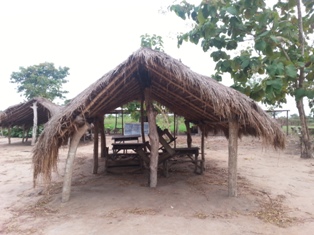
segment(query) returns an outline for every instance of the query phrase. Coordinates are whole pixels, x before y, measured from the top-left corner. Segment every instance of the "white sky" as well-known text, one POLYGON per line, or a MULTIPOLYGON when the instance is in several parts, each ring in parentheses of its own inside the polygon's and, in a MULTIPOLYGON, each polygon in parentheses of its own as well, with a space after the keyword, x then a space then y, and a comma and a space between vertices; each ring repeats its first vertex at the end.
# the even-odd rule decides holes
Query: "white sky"
MULTIPOLYGON (((9 82, 11 73, 19 70, 19 66, 26 67, 45 62, 51 62, 57 66, 65 66, 70 68, 70 75, 66 78, 70 81, 62 87, 69 92, 66 98, 71 99, 110 70, 114 68, 140 47, 140 34, 156 34, 163 37, 165 52, 175 58, 179 59, 196 72, 209 76, 214 73, 215 64, 211 59, 208 53, 204 53, 200 47, 186 42, 178 50, 176 36, 177 32, 186 31, 186 23, 173 13, 165 14, 158 13, 162 6, 167 8, 174 0, 121 0, 117 1, 91 0, 14 0, 6 1, 2 0, 0 4, 0 28, 1 32, 0 43, 0 111, 8 107, 22 102, 23 98, 16 91, 16 85, 9 82)), ((297 113, 293 100, 283 109, 290 109, 291 113, 297 113)), ((223 78, 223 84, 231 86, 231 81, 223 78)), ((200 1, 195 0, 196 4, 200 1)))

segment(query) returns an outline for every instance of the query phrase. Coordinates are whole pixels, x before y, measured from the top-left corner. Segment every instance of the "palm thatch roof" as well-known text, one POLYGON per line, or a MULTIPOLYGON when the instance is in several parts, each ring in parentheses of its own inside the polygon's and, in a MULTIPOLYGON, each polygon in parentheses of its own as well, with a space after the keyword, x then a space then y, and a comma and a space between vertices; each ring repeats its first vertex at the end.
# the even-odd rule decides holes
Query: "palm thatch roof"
POLYGON ((52 117, 33 150, 34 180, 39 174, 43 174, 44 178, 50 179, 51 170, 56 168, 59 148, 64 141, 73 134, 77 127, 75 120, 79 115, 90 123, 93 117, 101 116, 128 102, 142 99, 145 87, 150 87, 152 91, 152 99, 167 107, 173 112, 198 125, 206 132, 211 131, 223 131, 228 138, 229 133, 228 118, 237 117, 240 125, 239 136, 248 135, 262 138, 264 142, 277 148, 284 148, 285 136, 275 121, 267 114, 250 98, 235 90, 225 86, 206 76, 194 72, 182 63, 166 54, 145 48, 141 48, 129 56, 126 60, 92 84, 71 101, 63 110, 52 117))
POLYGON ((38 117, 38 125, 43 124, 47 122, 50 117, 56 113, 61 107, 42 97, 37 97, 23 103, 18 104, 10 107, 3 111, 0 115, 0 126, 5 127, 22 126, 29 127, 33 126, 33 109, 30 108, 35 101, 38 105, 38 111, 37 109, 38 117))

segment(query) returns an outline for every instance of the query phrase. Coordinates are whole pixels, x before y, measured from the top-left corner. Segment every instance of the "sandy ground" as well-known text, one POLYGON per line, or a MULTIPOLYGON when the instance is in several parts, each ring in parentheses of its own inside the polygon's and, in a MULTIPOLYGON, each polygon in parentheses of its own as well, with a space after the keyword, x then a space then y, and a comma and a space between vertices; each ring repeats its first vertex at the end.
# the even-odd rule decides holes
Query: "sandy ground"
MULTIPOLYGON (((193 166, 188 163, 172 166, 168 179, 160 173, 157 189, 147 188, 147 176, 143 172, 130 169, 119 170, 114 173, 104 173, 104 160, 100 159, 99 175, 92 175, 92 143, 84 143, 79 147, 75 161, 75 167, 72 184, 72 193, 69 203, 61 203, 62 180, 67 149, 61 149, 60 156, 59 173, 54 175, 52 183, 45 192, 43 185, 33 188, 30 143, 22 144, 20 139, 13 139, 13 144, 7 145, 7 139, 0 138, 0 201, 0 234, 112 234, 270 234, 313 234, 314 226, 314 159, 306 160, 299 158, 297 140, 289 136, 286 150, 278 152, 268 148, 263 148, 258 139, 244 138, 239 142, 238 177, 238 197, 230 199, 227 195, 227 140, 222 137, 208 137, 206 141, 206 172, 202 175, 193 174, 193 166)), ((196 135, 192 142, 197 146, 200 141, 196 135)), ((183 143, 184 139, 180 136, 178 144, 183 143)))

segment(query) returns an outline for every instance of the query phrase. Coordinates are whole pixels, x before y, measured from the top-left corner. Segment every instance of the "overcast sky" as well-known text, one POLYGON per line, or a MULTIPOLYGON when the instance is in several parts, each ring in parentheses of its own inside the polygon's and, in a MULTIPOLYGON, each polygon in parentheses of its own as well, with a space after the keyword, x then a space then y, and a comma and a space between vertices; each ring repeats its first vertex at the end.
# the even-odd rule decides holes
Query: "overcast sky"
MULTIPOLYGON (((173 13, 161 14, 159 10, 167 8, 174 0, 121 0, 117 1, 89 0, 11 0, 9 1, 0 1, 0 28, 1 32, 0 43, 0 92, 1 96, 0 103, 0 111, 12 105, 22 102, 23 98, 16 91, 16 85, 9 82, 11 73, 19 70, 20 66, 25 67, 45 62, 51 62, 58 66, 66 66, 70 68, 70 75, 66 78, 70 81, 62 87, 70 92, 66 98, 71 99, 88 86, 110 70, 114 68, 140 47, 140 34, 156 34, 163 37, 165 52, 175 58, 179 59, 196 72, 209 76, 214 73, 214 65, 208 53, 204 53, 201 48, 190 43, 186 43, 179 49, 177 48, 176 33, 186 29, 186 23, 173 13)), ((290 109, 292 113, 296 113, 294 101, 283 108, 290 109)), ((222 82, 226 85, 231 85, 231 81, 225 78, 222 82)))

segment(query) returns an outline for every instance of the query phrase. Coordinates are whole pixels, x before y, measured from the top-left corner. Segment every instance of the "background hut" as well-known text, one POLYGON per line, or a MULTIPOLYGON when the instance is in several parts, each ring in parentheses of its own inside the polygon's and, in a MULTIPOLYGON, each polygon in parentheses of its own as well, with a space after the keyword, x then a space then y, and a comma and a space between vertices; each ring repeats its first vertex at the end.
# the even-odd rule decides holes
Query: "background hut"
POLYGON ((34 182, 40 174, 46 180, 50 180, 52 170, 57 167, 58 150, 62 143, 71 137, 71 143, 68 155, 63 192, 63 201, 68 201, 71 181, 72 165, 79 138, 84 134, 90 123, 94 123, 95 127, 103 127, 103 115, 133 100, 145 101, 150 125, 151 163, 150 167, 151 175, 157 174, 153 170, 156 166, 156 150, 156 141, 157 137, 152 104, 153 100, 165 106, 174 113, 199 126, 203 133, 222 131, 229 140, 229 196, 236 196, 236 179, 237 139, 243 135, 249 135, 262 138, 264 143, 280 149, 284 147, 285 137, 279 126, 251 99, 238 91, 225 86, 210 78, 194 72, 179 61, 162 52, 158 52, 147 48, 141 48, 114 69, 106 74, 78 95, 64 108, 50 119, 47 126, 41 135, 33 151, 34 175, 34 182))
POLYGON ((24 140, 24 132, 28 133, 30 128, 33 127, 33 133, 32 144, 34 144, 37 130, 37 126, 46 123, 61 107, 51 102, 51 101, 41 97, 37 97, 23 103, 12 106, 3 111, 0 115, 0 126, 4 128, 8 128, 9 132, 8 137, 10 144, 10 129, 15 126, 22 127, 23 129, 23 142, 24 140))

